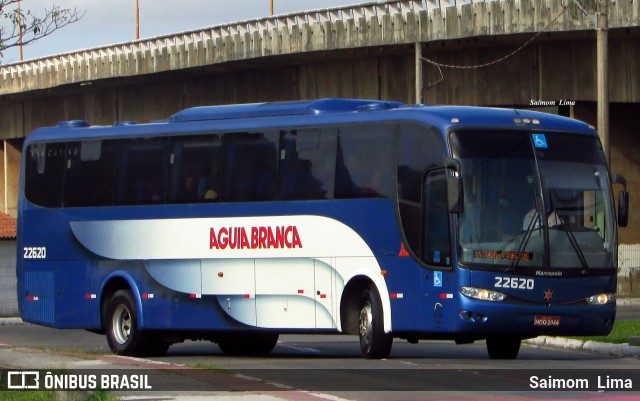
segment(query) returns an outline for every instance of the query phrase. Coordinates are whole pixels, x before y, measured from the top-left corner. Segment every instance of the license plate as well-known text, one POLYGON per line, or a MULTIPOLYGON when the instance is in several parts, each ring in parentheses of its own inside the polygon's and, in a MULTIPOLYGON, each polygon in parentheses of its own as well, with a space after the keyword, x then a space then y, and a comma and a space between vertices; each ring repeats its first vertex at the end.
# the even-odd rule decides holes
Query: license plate
POLYGON ((534 326, 541 326, 552 327, 559 326, 560 324, 560 320, 561 320, 560 316, 535 316, 534 319, 534 326))

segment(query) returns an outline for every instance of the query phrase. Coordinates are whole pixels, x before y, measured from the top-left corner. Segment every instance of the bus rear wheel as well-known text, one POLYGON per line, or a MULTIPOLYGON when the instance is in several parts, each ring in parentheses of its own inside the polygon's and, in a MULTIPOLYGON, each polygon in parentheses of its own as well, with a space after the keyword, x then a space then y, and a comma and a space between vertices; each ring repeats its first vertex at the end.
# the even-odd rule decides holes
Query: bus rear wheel
POLYGON ((388 357, 392 346, 393 338, 390 334, 384 332, 384 328, 382 304, 377 291, 374 287, 368 287, 362 294, 359 318, 359 335, 361 351, 364 356, 368 359, 379 359, 388 357))
POLYGON ((487 349, 490 359, 516 359, 521 345, 521 339, 519 338, 502 336, 494 336, 486 338, 486 343, 487 349))
POLYGON ((142 331, 138 329, 138 319, 136 307, 131 291, 127 290, 118 290, 113 295, 109 301, 106 310, 105 322, 107 342, 112 352, 119 355, 136 356, 146 355, 152 350, 156 355, 160 352, 165 352, 169 345, 155 347, 158 343, 159 339, 153 339, 148 336, 142 331))

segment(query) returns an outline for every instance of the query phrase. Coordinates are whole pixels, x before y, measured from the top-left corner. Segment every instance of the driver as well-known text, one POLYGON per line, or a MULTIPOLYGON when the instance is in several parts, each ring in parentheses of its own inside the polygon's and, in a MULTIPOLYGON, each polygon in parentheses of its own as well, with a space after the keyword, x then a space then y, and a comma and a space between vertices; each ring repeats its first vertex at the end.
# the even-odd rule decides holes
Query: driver
MULTIPOLYGON (((535 202, 534 200, 533 208, 526 213, 523 219, 523 231, 528 231, 526 230, 540 228, 541 219, 540 218, 539 213, 535 206, 535 202)), ((554 227, 563 224, 562 218, 558 215, 556 210, 552 210, 547 217, 547 222, 549 227, 554 227)))

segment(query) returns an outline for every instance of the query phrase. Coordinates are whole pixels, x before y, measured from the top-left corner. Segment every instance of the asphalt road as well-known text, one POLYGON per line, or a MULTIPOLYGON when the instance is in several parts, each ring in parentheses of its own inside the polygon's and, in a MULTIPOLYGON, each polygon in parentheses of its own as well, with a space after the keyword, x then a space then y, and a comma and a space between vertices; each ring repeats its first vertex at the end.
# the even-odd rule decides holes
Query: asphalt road
MULTIPOLYGON (((383 360, 365 360, 360 356, 358 340, 356 336, 298 335, 283 335, 272 353, 262 357, 231 357, 223 355, 216 345, 208 342, 187 342, 172 346, 166 356, 155 358, 147 363, 178 367, 189 366, 216 372, 231 372, 317 393, 328 394, 336 400, 493 399, 526 400, 541 399, 576 399, 628 401, 640 399, 640 365, 637 358, 598 354, 565 349, 541 348, 524 344, 516 360, 489 360, 484 342, 457 346, 453 342, 426 341, 411 345, 398 339, 394 344, 390 358, 383 360), (531 386, 530 377, 565 379, 569 377, 588 378, 595 387, 595 374, 603 378, 630 377, 633 392, 586 391, 525 391, 531 386)), ((5 347, 25 347, 45 350, 42 355, 61 353, 69 351, 85 353, 87 358, 110 358, 105 337, 81 330, 60 330, 26 324, 0 327, 0 343, 5 347)), ((127 358, 121 358, 118 363, 128 364, 127 358)))

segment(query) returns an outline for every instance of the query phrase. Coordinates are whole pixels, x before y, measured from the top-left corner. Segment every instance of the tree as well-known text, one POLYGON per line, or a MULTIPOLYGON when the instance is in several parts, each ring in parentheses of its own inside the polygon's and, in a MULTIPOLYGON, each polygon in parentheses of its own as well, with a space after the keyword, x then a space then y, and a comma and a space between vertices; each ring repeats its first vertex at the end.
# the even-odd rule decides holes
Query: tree
POLYGON ((48 36, 57 30, 77 21, 83 17, 84 13, 79 12, 77 8, 69 9, 64 9, 58 6, 54 5, 49 9, 44 9, 43 14, 37 14, 29 10, 22 10, 19 6, 20 0, 0 0, 0 59, 6 49, 28 44, 48 36))

